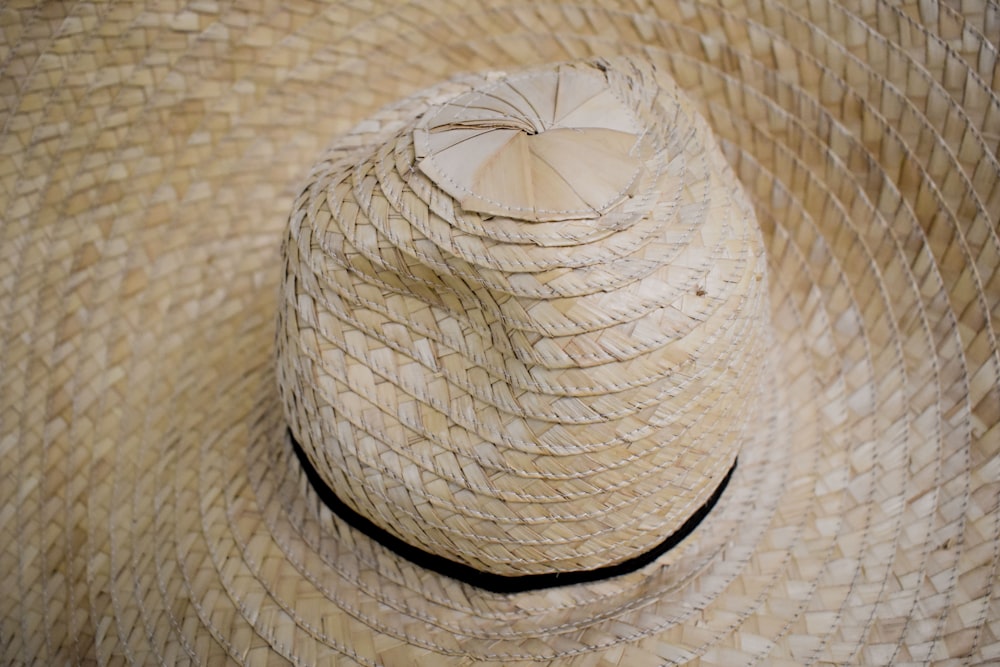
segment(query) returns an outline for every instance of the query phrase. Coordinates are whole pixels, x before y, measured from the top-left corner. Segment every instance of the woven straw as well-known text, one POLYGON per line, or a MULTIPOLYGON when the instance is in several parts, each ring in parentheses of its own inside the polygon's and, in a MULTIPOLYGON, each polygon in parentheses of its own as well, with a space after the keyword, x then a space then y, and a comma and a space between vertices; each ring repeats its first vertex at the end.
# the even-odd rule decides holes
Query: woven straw
POLYGON ((749 431, 758 404, 768 324, 762 243, 754 214, 704 122, 679 90, 630 62, 597 61, 471 81, 445 102, 426 108, 446 91, 436 88, 382 112, 339 140, 292 211, 281 305, 279 375, 290 425, 329 487, 353 509, 410 544, 491 573, 510 575, 587 570, 619 563, 653 547, 679 529, 719 486, 749 431), (502 224, 521 230, 497 241, 502 224), (462 205, 441 190, 445 186, 466 199, 462 205))
POLYGON ((445 665, 991 664, 1000 661, 1000 348, 1000 185, 1000 5, 984 2, 826 2, 525 4, 425 1, 406 3, 20 4, 1 10, 0 193, 0 660, 13 664, 119 663, 445 665), (407 543, 496 575, 563 573, 616 564, 666 539, 715 493, 738 457, 721 497, 689 536, 651 563, 617 577, 515 593, 492 592, 421 567, 348 524, 325 504, 292 445, 292 434, 325 484, 347 505, 407 543), (560 114, 553 85, 594 92, 601 113, 560 114), (507 115, 482 100, 532 101, 507 115), (517 138, 506 152, 487 145, 498 131, 517 138), (545 189, 496 176, 522 172, 545 189), (455 154, 456 132, 476 138, 455 154))

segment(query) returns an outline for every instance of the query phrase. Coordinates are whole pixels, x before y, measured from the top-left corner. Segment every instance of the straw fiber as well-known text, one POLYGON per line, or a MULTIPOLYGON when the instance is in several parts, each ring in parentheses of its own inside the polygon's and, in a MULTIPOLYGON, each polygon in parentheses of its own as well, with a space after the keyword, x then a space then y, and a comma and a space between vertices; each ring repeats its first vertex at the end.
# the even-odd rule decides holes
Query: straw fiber
POLYGON ((756 414, 768 320, 761 235, 743 191, 732 191, 733 175, 704 122, 671 82, 661 85, 631 62, 595 61, 485 80, 438 106, 426 107, 439 88, 375 116, 335 145, 292 210, 279 329, 279 371, 289 423, 326 481, 349 506, 408 543, 492 573, 512 575, 592 569, 625 561, 667 539, 713 492, 731 466, 756 414), (523 228, 510 242, 453 229, 436 211, 486 231, 495 219, 452 203, 437 186, 444 182, 523 228), (559 238, 562 218, 594 239, 580 244, 534 245, 533 232, 544 217, 547 236, 559 238), (497 127, 491 103, 523 125, 497 127), (605 191, 591 185, 596 178, 613 187, 605 191), (400 121, 420 117, 416 130, 400 121))
POLYGON ((0 662, 7 664, 573 665, 577 666, 1000 663, 1000 351, 996 342, 1000 309, 1000 5, 986 0, 831 2, 825 0, 528 2, 194 2, 13 2, 0 10, 0 662), (352 510, 409 545, 492 575, 560 575, 620 564, 666 540, 715 495, 720 497, 690 534, 652 562, 613 577, 515 592, 495 592, 420 566, 350 524, 324 502, 316 476, 352 510))

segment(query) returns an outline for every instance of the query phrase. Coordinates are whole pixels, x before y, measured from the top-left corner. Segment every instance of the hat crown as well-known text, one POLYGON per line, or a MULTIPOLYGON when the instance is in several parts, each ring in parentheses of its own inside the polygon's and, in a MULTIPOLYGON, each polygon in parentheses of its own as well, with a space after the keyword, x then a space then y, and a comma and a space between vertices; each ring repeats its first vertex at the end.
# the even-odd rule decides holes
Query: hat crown
POLYGON ((338 140, 293 211, 286 248, 286 276, 278 339, 279 381, 291 430, 323 480, 349 508, 413 547, 486 572, 509 576, 592 570, 632 559, 668 539, 705 505, 732 467, 756 407, 769 329, 761 238, 753 213, 704 121, 670 79, 643 65, 622 59, 547 67, 512 76, 494 75, 453 82, 408 99, 338 140), (413 119, 403 126, 388 120, 402 115, 413 119))

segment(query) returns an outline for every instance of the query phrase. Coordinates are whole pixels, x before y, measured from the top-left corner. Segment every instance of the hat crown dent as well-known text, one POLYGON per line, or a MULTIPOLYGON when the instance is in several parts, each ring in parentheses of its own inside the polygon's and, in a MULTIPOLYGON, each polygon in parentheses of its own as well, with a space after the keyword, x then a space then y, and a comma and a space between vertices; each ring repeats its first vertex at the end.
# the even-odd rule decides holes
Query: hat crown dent
POLYGON ((553 66, 499 79, 494 75, 444 84, 391 107, 337 141, 291 215, 278 337, 278 371, 287 422, 318 474, 347 507, 410 546, 490 574, 510 576, 595 570, 633 559, 668 539, 708 501, 731 469, 752 422, 767 417, 755 413, 770 331, 762 240, 752 209, 698 112, 670 79, 630 60, 553 66), (579 154, 614 156, 613 187, 590 190, 591 169, 579 183, 572 173, 561 179, 573 192, 556 215, 550 198, 517 188, 490 187, 489 179, 511 176, 488 166, 497 149, 520 153, 506 168, 537 169, 550 145, 523 160, 529 142, 548 135, 585 146, 564 164, 580 164, 579 154), (547 114, 545 103, 557 110, 568 83, 583 86, 582 129, 573 126, 572 114, 547 114), (497 98, 522 98, 519 112, 506 119, 481 102, 497 98), (588 109, 620 110, 620 116, 587 117, 588 109), (458 152, 449 150, 462 135, 469 139, 458 152))

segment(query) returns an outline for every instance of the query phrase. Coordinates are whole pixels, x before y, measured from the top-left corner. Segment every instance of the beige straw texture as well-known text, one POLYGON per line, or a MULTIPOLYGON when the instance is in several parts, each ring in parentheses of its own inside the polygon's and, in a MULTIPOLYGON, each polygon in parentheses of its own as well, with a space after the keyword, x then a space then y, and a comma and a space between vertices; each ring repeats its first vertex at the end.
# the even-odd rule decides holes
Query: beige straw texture
MULTIPOLYGON (((996 664, 1000 659, 1000 351, 996 342, 1000 312, 1000 6, 988 0, 832 2, 826 0, 531 2, 181 2, 9 4, 0 11, 0 661, 7 664, 576 665, 996 664), (640 570, 600 581, 519 593, 494 593, 421 568, 352 528, 321 503, 291 448, 289 422, 323 476, 358 510, 424 547, 493 571, 540 572, 612 562, 655 541, 636 528, 651 520, 666 535, 653 496, 678 493, 671 458, 690 451, 704 480, 690 488, 695 505, 739 457, 721 501, 686 540, 640 570), (578 75, 613 91, 600 102, 625 113, 583 149, 616 164, 611 181, 573 193, 486 178, 490 163, 527 165, 536 180, 555 145, 547 115, 457 114, 484 87, 504 85, 498 73, 544 83, 578 75), (481 131, 483 122, 525 134, 511 156, 477 148, 481 170, 447 159, 448 133, 481 131), (690 338, 691 384, 678 385, 661 362, 690 338), (560 496, 559 502, 517 502, 522 493, 560 496), (720 207, 683 215, 683 201, 720 207), (598 506, 585 479, 601 479, 598 506)), ((593 174, 562 164, 555 172, 593 184, 593 174)))
POLYGON ((703 119, 668 78, 658 84, 651 69, 625 60, 561 65, 469 82, 444 103, 427 107, 445 92, 437 88, 383 112, 337 142, 292 211, 279 328, 279 374, 289 423, 327 483, 351 508, 412 545, 486 571, 508 575, 595 569, 641 554, 676 532, 718 487, 755 422, 769 323, 762 241, 756 220, 703 119), (441 191, 448 186, 489 209, 478 215, 441 191), (521 229, 507 240, 489 238, 499 224, 521 229), (497 106, 514 121, 497 128, 497 106), (573 244, 578 230, 591 240, 573 244), (592 187, 596 178, 616 189, 592 187))

